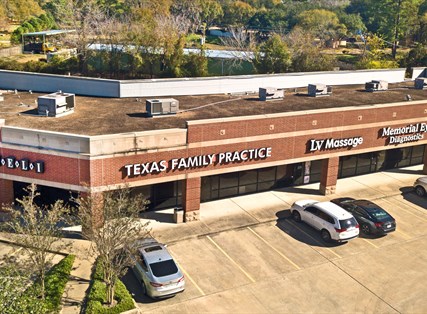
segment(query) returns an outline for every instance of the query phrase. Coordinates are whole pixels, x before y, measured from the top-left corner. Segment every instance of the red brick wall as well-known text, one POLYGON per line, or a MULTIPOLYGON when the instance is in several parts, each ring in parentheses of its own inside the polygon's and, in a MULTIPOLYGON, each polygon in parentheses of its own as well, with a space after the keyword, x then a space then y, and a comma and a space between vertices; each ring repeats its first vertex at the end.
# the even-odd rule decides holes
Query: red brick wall
POLYGON ((8 180, 0 179, 0 210, 2 209, 3 205, 7 206, 7 205, 11 204, 14 200, 13 181, 8 180))
POLYGON ((200 206, 201 178, 199 177, 197 178, 190 178, 185 180, 183 184, 183 188, 182 195, 183 199, 182 202, 186 212, 191 211, 199 210, 200 206))
POLYGON ((334 193, 335 191, 335 187, 337 182, 339 166, 339 158, 337 157, 332 157, 334 158, 330 158, 322 160, 321 172, 320 189, 323 194, 327 194, 334 193))
POLYGON ((0 155, 3 157, 7 157, 12 156, 19 160, 26 158, 30 160, 30 162, 39 161, 44 161, 45 173, 36 173, 34 170, 30 171, 24 171, 19 168, 11 169, 4 166, 0 166, 0 174, 16 175, 33 179, 37 179, 75 185, 80 185, 85 182, 90 183, 89 170, 90 162, 88 160, 52 155, 45 153, 40 153, 28 152, 20 150, 16 150, 5 148, 0 148, 0 155))

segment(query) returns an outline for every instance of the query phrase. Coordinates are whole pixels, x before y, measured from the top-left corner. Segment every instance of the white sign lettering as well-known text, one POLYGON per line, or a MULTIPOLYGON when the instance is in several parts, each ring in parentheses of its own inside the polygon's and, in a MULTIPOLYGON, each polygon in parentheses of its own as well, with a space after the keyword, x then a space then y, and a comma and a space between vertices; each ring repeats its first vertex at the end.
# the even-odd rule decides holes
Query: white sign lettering
POLYGON ((318 140, 314 140, 314 139, 309 141, 309 152, 324 150, 334 149, 348 147, 352 147, 354 148, 362 144, 363 144, 363 137, 352 137, 354 138, 333 139, 333 138, 318 140))
POLYGON ((19 168, 23 171, 26 171, 35 170, 36 173, 44 173, 44 162, 42 161, 31 162, 27 159, 18 160, 14 157, 13 156, 5 157, 0 156, 0 167, 4 166, 11 169, 19 168))
POLYGON ((383 128, 381 132, 381 137, 388 137, 388 145, 393 144, 397 145, 398 144, 402 144, 407 142, 411 142, 418 141, 424 139, 424 135, 427 131, 427 123, 418 123, 416 124, 411 124, 405 127, 391 128, 392 127, 383 128))
POLYGON ((126 176, 138 176, 147 174, 164 172, 168 170, 179 170, 199 168, 215 164, 221 165, 230 163, 243 162, 252 160, 265 159, 271 157, 272 153, 272 147, 265 147, 267 148, 247 149, 241 151, 227 152, 223 152, 215 154, 201 155, 193 156, 185 158, 175 158, 168 161, 164 160, 157 162, 152 162, 132 164, 123 166, 126 176))

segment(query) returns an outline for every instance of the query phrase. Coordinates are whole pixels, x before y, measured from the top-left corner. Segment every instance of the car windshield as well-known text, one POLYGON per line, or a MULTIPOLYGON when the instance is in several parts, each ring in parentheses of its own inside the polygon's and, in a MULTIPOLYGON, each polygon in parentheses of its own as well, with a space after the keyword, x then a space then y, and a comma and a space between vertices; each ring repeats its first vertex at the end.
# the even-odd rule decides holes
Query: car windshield
POLYGON ((356 227, 357 223, 357 221, 353 218, 348 218, 350 219, 339 220, 339 221, 341 228, 347 228, 356 227))
POLYGON ((155 277, 162 277, 174 274, 178 272, 178 269, 175 263, 171 258, 170 260, 168 260, 157 262, 150 264, 150 267, 155 277))
POLYGON ((365 207, 365 209, 369 214, 371 216, 377 220, 380 221, 386 221, 391 219, 391 216, 385 211, 381 208, 377 207, 365 207))

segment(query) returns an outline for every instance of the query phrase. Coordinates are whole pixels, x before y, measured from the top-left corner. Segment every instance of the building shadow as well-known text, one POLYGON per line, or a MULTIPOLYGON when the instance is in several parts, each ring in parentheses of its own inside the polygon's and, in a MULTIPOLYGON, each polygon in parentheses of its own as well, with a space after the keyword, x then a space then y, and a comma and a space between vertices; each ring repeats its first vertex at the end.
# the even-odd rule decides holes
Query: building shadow
POLYGON ((420 174, 418 175, 423 176, 424 175, 422 171, 423 170, 416 170, 401 168, 395 168, 393 169, 384 170, 382 171, 386 173, 388 172, 393 173, 410 174, 420 174))
POLYGON ((287 188, 276 189, 276 191, 287 192, 292 193, 296 193, 304 195, 317 195, 321 196, 324 195, 320 193, 319 189, 312 188, 294 187, 285 187, 287 188))
POLYGON ((174 213, 169 211, 161 210, 157 211, 149 211, 143 212, 140 214, 140 218, 145 219, 152 220, 164 223, 175 223, 174 218, 174 213))

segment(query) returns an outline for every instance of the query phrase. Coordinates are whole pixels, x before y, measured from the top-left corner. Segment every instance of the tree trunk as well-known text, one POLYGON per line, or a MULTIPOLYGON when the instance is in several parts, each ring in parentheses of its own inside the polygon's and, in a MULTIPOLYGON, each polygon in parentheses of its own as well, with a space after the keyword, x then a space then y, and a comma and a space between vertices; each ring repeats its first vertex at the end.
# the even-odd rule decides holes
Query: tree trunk
POLYGON ((40 294, 41 292, 41 297, 44 301, 45 297, 45 268, 43 267, 40 273, 40 281, 41 289, 40 294))

